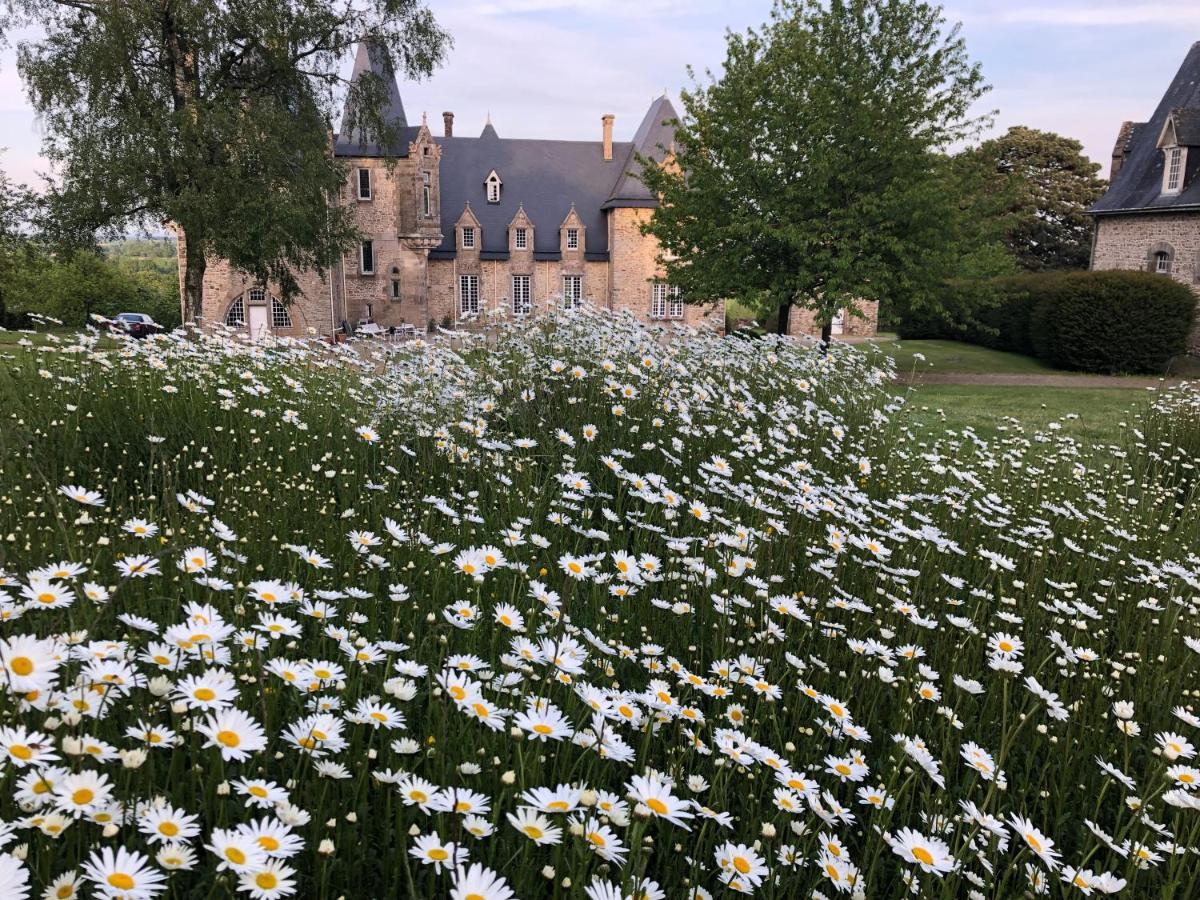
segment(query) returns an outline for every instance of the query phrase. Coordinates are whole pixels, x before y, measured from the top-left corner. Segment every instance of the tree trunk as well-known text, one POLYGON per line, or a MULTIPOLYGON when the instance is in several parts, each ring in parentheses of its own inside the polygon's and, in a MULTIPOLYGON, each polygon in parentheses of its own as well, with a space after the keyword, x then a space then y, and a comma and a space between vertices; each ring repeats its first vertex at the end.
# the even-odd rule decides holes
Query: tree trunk
POLYGON ((781 304, 778 309, 776 333, 779 335, 789 335, 790 314, 793 304, 789 302, 781 304))
POLYGON ((832 334, 832 321, 828 321, 822 324, 820 341, 823 349, 827 350, 831 344, 832 334))
POLYGON ((182 317, 184 324, 194 323, 202 316, 203 284, 206 265, 206 259, 198 243, 187 239, 186 230, 184 234, 186 259, 185 264, 185 274, 182 287, 183 295, 182 317))

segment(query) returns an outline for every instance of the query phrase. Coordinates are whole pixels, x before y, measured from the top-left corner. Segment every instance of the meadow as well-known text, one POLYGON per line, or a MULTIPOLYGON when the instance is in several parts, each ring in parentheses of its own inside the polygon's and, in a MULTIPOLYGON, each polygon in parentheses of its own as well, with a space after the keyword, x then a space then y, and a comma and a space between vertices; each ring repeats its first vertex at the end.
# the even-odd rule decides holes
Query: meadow
POLYGON ((1070 429, 1072 412, 1026 428, 982 434, 910 415, 891 385, 896 362, 878 349, 655 332, 621 320, 576 312, 475 344, 327 345, 294 341, 249 345, 223 335, 101 344, 90 335, 0 345, 0 897, 507 898, 922 897, 1193 897, 1200 874, 1200 554, 1200 391, 1188 386, 1142 395, 1100 444, 1070 429))

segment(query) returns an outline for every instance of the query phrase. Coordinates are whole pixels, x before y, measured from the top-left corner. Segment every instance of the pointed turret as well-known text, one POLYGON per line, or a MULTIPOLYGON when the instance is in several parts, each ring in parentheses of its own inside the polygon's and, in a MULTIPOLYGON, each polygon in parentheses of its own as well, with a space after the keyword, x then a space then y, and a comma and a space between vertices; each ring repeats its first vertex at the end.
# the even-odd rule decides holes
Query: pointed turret
POLYGON ((641 155, 660 163, 665 159, 673 144, 675 131, 673 126, 664 123, 679 117, 670 100, 665 93, 653 101, 636 132, 619 174, 604 208, 656 205, 657 201, 644 186, 637 174, 637 155, 641 155))
MULTIPOLYGON (((408 129, 408 123, 395 74, 385 47, 377 41, 368 39, 359 43, 351 78, 352 86, 368 73, 381 81, 386 92, 382 118, 388 125, 397 129, 408 129)), ((404 141, 398 141, 393 153, 385 154, 379 146, 376 136, 369 133, 362 135, 356 126, 351 134, 347 126, 354 118, 353 92, 346 99, 341 120, 341 132, 336 136, 335 155, 355 156, 403 155, 404 141)))

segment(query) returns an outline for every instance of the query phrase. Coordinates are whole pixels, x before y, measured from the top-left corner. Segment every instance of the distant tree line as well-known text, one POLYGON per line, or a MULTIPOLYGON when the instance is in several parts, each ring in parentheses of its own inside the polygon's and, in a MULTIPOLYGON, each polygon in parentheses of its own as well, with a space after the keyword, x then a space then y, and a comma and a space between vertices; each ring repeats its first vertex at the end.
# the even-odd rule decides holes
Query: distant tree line
POLYGON ((76 245, 64 246, 52 239, 43 228, 44 206, 41 198, 20 185, 15 185, 0 171, 0 326, 17 329, 29 325, 31 313, 58 319, 70 327, 83 327, 93 314, 111 316, 124 311, 146 312, 165 327, 172 328, 180 324, 180 301, 175 240, 120 240, 90 247, 76 245))

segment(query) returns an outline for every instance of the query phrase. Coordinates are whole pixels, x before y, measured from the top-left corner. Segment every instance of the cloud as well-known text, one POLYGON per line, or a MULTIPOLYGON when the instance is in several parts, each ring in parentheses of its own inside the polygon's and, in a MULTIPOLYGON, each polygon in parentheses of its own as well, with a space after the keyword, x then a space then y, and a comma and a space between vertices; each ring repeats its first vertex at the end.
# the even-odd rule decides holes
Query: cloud
POLYGON ((950 18, 960 18, 967 23, 987 23, 1005 25, 1039 25, 1100 28, 1157 25, 1183 26, 1200 24, 1200 6, 1187 6, 1177 3, 1143 3, 1121 4, 1073 3, 1047 3, 1035 5, 1014 5, 987 2, 983 3, 953 4, 948 11, 950 18))

